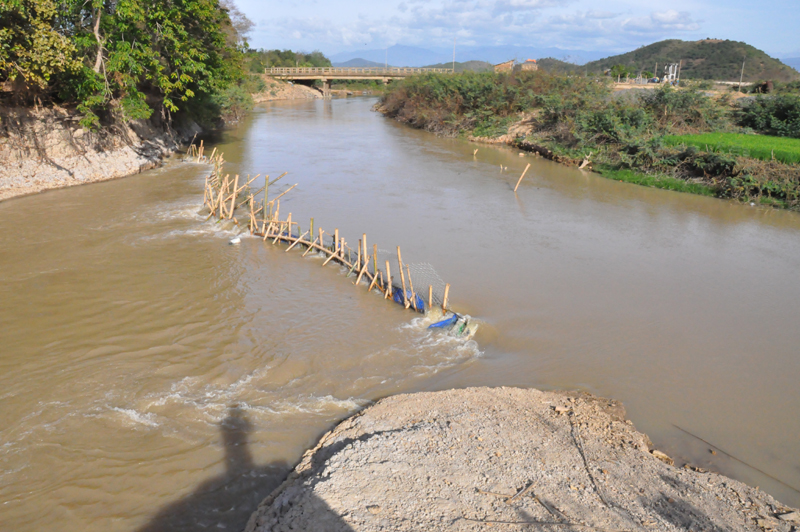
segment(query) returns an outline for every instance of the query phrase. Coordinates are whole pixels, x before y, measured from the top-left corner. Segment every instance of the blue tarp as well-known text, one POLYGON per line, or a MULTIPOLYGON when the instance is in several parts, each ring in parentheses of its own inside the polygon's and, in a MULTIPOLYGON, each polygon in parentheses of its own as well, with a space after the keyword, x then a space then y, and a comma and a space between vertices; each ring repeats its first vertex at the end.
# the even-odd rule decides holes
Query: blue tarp
MULTIPOLYGON (((393 300, 397 303, 403 305, 404 303, 403 296, 401 290, 397 290, 395 289, 393 293, 393 300)), ((416 308, 422 312, 425 308, 425 304, 418 294, 416 297, 416 308)), ((406 298, 410 301, 412 298, 412 292, 407 289, 406 292, 406 298)))
POLYGON ((453 315, 440 321, 430 325, 428 328, 442 328, 449 327, 455 324, 458 319, 458 315, 454 314, 453 315))

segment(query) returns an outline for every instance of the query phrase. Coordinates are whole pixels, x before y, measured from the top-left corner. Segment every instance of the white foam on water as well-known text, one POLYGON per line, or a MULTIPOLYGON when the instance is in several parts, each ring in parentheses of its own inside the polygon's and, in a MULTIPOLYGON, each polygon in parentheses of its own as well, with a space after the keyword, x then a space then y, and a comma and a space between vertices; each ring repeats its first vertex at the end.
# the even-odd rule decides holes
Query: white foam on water
POLYGON ((131 408, 125 408, 113 407, 109 410, 122 414, 123 418, 132 423, 138 425, 142 425, 150 427, 157 427, 159 424, 154 413, 143 413, 131 408))

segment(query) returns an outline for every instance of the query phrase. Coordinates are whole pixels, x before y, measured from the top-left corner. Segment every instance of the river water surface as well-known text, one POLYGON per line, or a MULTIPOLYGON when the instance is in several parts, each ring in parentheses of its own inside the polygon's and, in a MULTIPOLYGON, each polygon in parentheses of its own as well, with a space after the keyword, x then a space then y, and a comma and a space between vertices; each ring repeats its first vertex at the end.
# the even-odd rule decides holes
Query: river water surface
POLYGON ((473 341, 458 341, 427 332, 410 313, 351 283, 338 268, 250 237, 229 246, 235 232, 206 221, 199 210, 207 167, 173 160, 160 169, 124 179, 0 202, 0 531, 74 531, 239 530, 255 507, 308 448, 338 420, 378 398, 399 392, 479 385, 580 389, 624 401, 633 422, 667 453, 759 486, 789 505, 800 501, 800 372, 800 215, 620 183, 509 150, 440 138, 396 124, 371 111, 372 98, 266 104, 244 123, 210 142, 224 152, 230 173, 290 173, 282 182, 300 184, 280 205, 306 228, 310 217, 330 232, 336 226, 352 245, 364 231, 384 250, 402 246, 404 261, 431 264, 451 286, 451 304, 482 323, 473 341), (717 452, 677 427, 705 439, 749 465, 717 452), (513 186, 528 161, 533 165, 515 196, 513 186))

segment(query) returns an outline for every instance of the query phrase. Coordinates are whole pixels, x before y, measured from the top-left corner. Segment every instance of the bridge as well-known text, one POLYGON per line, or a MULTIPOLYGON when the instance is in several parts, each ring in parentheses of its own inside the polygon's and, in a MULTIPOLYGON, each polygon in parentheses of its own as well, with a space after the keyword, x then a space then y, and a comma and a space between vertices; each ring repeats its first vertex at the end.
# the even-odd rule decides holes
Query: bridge
POLYGON ((381 80, 385 85, 394 79, 408 77, 414 75, 429 73, 437 73, 452 74, 454 69, 440 68, 383 67, 274 67, 265 69, 265 74, 276 79, 291 81, 300 81, 319 80, 323 82, 323 96, 327 98, 331 96, 331 81, 335 79, 344 80, 381 80))

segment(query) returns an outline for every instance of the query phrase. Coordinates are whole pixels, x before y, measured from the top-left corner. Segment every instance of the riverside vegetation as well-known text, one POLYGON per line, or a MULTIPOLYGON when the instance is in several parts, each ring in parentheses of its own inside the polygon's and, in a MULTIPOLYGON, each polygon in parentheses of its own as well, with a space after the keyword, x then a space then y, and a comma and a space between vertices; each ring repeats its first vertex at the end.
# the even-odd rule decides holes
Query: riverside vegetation
POLYGON ((79 113, 81 126, 88 130, 97 130, 114 122, 150 118, 155 113, 168 125, 177 117, 187 117, 212 128, 227 115, 238 115, 249 103, 249 94, 242 86, 246 81, 244 64, 247 45, 245 36, 253 24, 228 0, 165 1, 122 0, 117 2, 101 0, 82 1, 72 0, 8 0, 0 3, 0 81, 4 106, 38 107, 56 104, 79 113))
POLYGON ((465 136, 484 140, 503 141, 570 165, 590 161, 594 169, 606 177, 645 185, 784 207, 800 211, 800 140, 800 96, 790 91, 734 101, 728 94, 715 95, 696 88, 615 91, 609 78, 560 75, 540 71, 509 73, 473 73, 417 76, 392 85, 378 106, 387 117, 446 136, 465 136), (714 133, 713 137, 694 137, 714 133))

